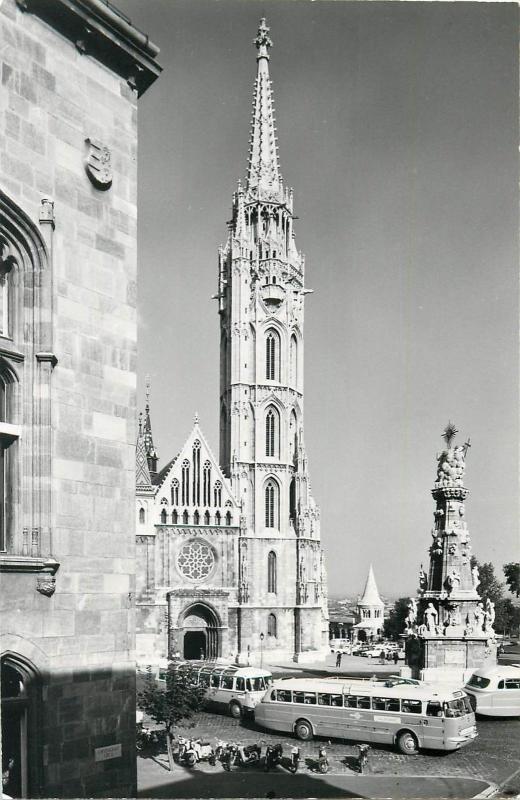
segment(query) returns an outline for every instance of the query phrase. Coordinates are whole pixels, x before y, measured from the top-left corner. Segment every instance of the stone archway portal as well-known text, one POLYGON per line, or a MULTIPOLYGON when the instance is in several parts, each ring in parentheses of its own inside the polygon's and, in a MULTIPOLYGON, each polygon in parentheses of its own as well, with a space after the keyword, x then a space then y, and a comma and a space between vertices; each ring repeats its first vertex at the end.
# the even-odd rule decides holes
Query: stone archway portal
POLYGON ((201 658, 216 659, 221 653, 221 635, 219 622, 214 611, 203 603, 197 603, 186 610, 181 625, 183 645, 183 657, 187 660, 197 660, 201 658))

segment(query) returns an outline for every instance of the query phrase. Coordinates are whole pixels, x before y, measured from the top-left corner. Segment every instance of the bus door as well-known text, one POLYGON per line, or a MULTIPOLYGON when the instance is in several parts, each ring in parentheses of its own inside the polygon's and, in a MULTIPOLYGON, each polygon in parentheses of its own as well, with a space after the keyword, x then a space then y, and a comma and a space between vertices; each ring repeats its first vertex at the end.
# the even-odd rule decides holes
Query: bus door
POLYGON ((445 722, 441 702, 431 700, 426 703, 426 715, 421 719, 422 725, 423 747, 428 748, 437 749, 442 745, 445 735, 445 722))
POLYGON ((373 723, 373 740, 382 743, 393 743, 395 734, 400 724, 400 698, 378 697, 373 696, 372 699, 373 723))
POLYGON ((344 709, 343 713, 345 724, 344 731, 341 735, 345 738, 350 739, 354 739, 358 738, 365 741, 373 741, 373 722, 371 710, 371 700, 370 696, 349 694, 344 696, 344 709))

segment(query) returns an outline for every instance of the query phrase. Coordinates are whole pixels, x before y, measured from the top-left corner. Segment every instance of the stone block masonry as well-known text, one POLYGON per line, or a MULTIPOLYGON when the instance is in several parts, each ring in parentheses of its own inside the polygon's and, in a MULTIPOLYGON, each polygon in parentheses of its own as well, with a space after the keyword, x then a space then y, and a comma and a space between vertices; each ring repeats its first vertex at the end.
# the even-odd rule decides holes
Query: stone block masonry
POLYGON ((2 706, 2 748, 13 760, 7 793, 17 796, 88 797, 135 797, 135 637, 133 628, 135 577, 134 461, 136 417, 136 208, 137 97, 160 72, 153 60, 158 50, 109 6, 92 17, 87 51, 79 44, 95 5, 92 1, 43 4, 5 0, 0 5, 0 73, 3 87, 0 95, 1 257, 14 254, 9 300, 12 329, 0 336, 0 381, 9 373, 22 400, 15 407, 22 435, 9 452, 12 460, 20 457, 8 480, 13 509, 6 521, 7 547, 1 554, 0 634, 3 681, 15 672, 25 684, 27 725, 20 730, 7 700, 2 706), (16 293, 23 267, 26 290, 16 293))

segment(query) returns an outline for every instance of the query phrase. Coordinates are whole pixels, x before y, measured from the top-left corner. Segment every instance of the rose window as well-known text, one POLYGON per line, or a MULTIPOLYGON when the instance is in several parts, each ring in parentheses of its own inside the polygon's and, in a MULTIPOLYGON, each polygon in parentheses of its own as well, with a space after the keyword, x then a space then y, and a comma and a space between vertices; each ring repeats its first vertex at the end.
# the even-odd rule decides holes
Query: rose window
POLYGON ((189 579, 198 581, 207 577, 213 569, 215 563, 215 559, 212 547, 207 543, 203 541, 193 541, 182 546, 179 553, 177 561, 180 572, 189 579))

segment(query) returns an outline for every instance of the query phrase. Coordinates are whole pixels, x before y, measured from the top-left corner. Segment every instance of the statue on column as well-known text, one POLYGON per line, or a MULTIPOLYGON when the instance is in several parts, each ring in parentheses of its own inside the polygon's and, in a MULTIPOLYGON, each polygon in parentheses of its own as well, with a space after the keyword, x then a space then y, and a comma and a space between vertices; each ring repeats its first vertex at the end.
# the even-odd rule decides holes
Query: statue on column
POLYGON ((474 590, 478 590, 477 589, 480 583, 479 574, 479 570, 477 565, 474 565, 471 571, 472 579, 472 585, 474 590))
POLYGON ((426 573, 423 568, 423 566, 421 563, 419 574, 419 589, 422 594, 427 590, 428 586, 428 579, 426 573))
POLYGON ((436 633, 436 629, 438 617, 438 613, 435 607, 431 601, 427 607, 424 613, 424 621, 426 626, 426 630, 431 633, 436 633))
POLYGON ((415 626, 417 617, 417 606, 416 602, 414 598, 410 598, 407 606, 408 612, 405 621, 406 630, 408 633, 412 632, 415 626))
POLYGON ((484 628, 483 628, 486 633, 494 635, 494 631, 493 626, 495 619, 495 609, 494 604, 489 597, 486 600, 485 608, 484 623, 484 628))
POLYGON ((447 575, 445 583, 447 589, 450 594, 460 588, 461 578, 459 573, 455 568, 447 575))
POLYGON ((482 632, 485 620, 486 613, 481 602, 478 602, 474 612, 475 627, 477 632, 482 632))

